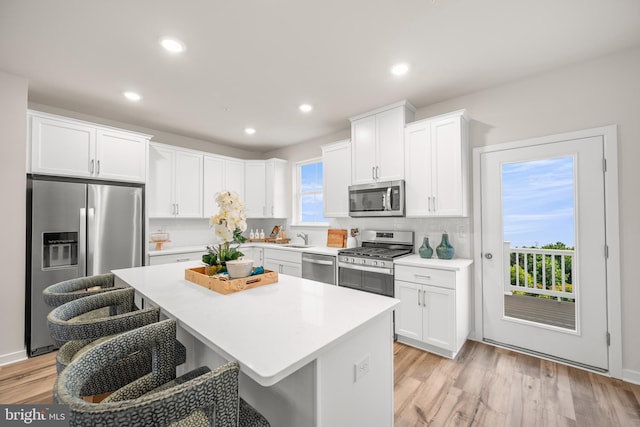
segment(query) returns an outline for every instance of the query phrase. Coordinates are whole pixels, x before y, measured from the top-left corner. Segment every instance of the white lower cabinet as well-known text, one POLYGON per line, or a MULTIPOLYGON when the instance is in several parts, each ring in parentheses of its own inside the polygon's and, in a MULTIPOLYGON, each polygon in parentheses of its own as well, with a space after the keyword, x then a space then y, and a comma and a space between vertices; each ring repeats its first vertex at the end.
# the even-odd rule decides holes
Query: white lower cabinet
POLYGON ((466 340, 470 330, 470 263, 465 267, 454 270, 399 265, 395 266, 395 297, 401 301, 395 312, 396 332, 399 341, 450 358, 454 358, 466 340))
POLYGON ((298 277, 302 277, 302 253, 294 251, 265 248, 264 251, 264 269, 275 271, 279 273, 298 277))
POLYGON ((242 258, 250 259, 254 261, 253 265, 254 267, 263 266, 264 262, 263 253, 263 248, 253 247, 239 247, 240 251, 244 254, 242 258))
POLYGON ((180 262, 201 260, 203 255, 206 253, 206 250, 197 251, 171 254, 161 255, 149 256, 149 265, 156 265, 173 263, 180 262))

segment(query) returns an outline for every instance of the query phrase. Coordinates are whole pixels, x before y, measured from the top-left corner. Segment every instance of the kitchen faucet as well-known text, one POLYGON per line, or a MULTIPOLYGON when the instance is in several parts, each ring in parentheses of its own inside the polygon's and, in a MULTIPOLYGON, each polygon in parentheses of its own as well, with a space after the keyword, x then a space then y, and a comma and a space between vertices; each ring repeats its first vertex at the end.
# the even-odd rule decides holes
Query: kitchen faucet
POLYGON ((301 232, 297 234, 297 237, 301 237, 304 241, 304 244, 307 245, 308 245, 308 238, 309 238, 308 234, 304 233, 305 232, 301 232))

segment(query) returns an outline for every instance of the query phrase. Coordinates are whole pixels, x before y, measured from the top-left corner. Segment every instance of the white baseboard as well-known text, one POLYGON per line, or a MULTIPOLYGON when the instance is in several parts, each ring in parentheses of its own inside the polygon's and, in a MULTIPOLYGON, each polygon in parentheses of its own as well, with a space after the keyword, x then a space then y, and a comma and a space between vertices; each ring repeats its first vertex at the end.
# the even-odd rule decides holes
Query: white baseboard
POLYGON ((11 353, 0 355, 0 366, 1 366, 13 363, 24 360, 28 359, 27 358, 26 349, 25 351, 24 349, 19 351, 11 353))
POLYGON ((623 377, 622 379, 627 382, 635 384, 640 385, 640 373, 639 371, 635 371, 628 369, 623 369, 623 377))

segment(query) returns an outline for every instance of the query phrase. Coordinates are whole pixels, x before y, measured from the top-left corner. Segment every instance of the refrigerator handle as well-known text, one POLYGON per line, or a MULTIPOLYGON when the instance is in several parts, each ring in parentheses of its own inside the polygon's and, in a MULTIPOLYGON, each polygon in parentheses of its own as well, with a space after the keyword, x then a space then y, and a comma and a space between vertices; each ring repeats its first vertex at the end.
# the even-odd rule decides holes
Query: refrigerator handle
POLYGON ((89 241, 88 242, 86 251, 87 255, 87 262, 86 275, 91 277, 94 273, 94 258, 95 254, 94 251, 95 243, 97 239, 96 235, 95 222, 95 208, 88 208, 87 222, 88 236, 89 241))
POLYGON ((78 258, 79 270, 84 273, 86 266, 87 255, 86 250, 86 208, 80 208, 80 212, 79 219, 80 221, 79 225, 78 258))

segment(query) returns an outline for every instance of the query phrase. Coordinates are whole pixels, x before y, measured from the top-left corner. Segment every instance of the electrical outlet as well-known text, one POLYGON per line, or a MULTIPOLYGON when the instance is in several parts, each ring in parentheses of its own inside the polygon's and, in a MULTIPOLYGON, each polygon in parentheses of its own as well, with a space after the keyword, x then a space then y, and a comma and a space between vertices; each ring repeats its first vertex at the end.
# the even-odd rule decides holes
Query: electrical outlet
POLYGON ((370 356, 371 355, 367 354, 360 360, 354 364, 355 374, 355 382, 357 382, 370 371, 370 356))

